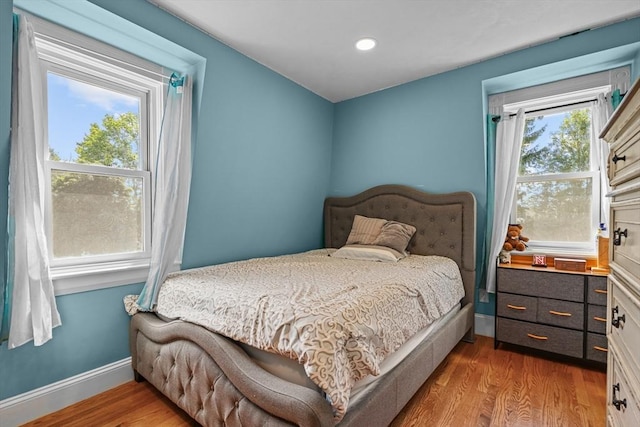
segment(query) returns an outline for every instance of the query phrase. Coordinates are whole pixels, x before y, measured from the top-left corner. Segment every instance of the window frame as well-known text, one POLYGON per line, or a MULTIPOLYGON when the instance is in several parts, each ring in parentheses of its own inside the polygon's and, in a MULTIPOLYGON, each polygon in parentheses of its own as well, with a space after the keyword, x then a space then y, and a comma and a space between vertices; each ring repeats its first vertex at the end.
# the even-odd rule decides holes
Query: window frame
MULTIPOLYGON (((594 145, 598 142, 594 138, 593 132, 590 132, 590 145, 589 149, 590 155, 589 170, 577 172, 554 173, 535 175, 516 176, 516 188, 519 183, 544 182, 563 180, 591 179, 591 196, 592 200, 590 212, 591 222, 591 229, 595 232, 601 219, 600 214, 602 203, 600 196, 600 176, 601 172, 594 160, 594 145)), ((528 248, 527 252, 543 251, 547 252, 554 251, 590 254, 596 254, 595 237, 585 242, 569 242, 546 240, 537 240, 531 239, 527 242, 528 248)), ((591 102, 584 102, 566 107, 559 107, 555 106, 533 112, 525 113, 525 120, 543 115, 547 115, 588 108, 590 109, 590 117, 592 117, 591 102)), ((510 223, 518 223, 517 210, 518 198, 516 192, 510 214, 510 223)), ((557 103, 566 103, 562 96, 558 96, 557 103)), ((566 99, 570 99, 571 95, 569 93, 566 99)))
MULTIPOLYGON (((166 71, 161 67, 109 45, 33 16, 29 15, 34 29, 39 60, 41 64, 44 102, 47 106, 47 73, 49 72, 140 98, 140 170, 135 170, 48 160, 48 150, 45 154, 45 187, 47 212, 45 225, 49 248, 49 259, 55 294, 60 295, 142 282, 146 280, 150 263, 152 219, 152 198, 154 183, 155 160, 168 80, 166 71), (51 174, 52 170, 130 177, 143 178, 144 251, 140 252, 53 259, 52 247, 51 174)), ((45 135, 48 142, 48 124, 45 124, 45 135)), ((48 121, 48 108, 44 115, 48 121)))

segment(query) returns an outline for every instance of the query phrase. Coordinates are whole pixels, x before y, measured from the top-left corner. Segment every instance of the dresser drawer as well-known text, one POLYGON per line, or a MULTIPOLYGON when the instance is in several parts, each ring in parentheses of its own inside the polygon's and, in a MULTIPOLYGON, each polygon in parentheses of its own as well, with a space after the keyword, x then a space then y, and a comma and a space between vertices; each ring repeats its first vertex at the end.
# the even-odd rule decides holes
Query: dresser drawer
POLYGON ((610 184, 614 186, 630 180, 640 175, 640 127, 626 133, 626 140, 616 142, 610 146, 611 154, 609 158, 610 162, 609 167, 610 184), (615 158, 619 159, 614 162, 615 158))
POLYGON ((499 291, 511 293, 559 299, 578 302, 584 302, 584 276, 577 274, 541 272, 543 271, 520 270, 505 268, 498 268, 497 274, 498 286, 499 291))
POLYGON ((606 336, 592 333, 587 333, 586 355, 585 355, 587 359, 603 363, 607 362, 608 345, 606 336))
MULTIPOLYGON (((615 343, 620 353, 622 353, 632 366, 636 367, 640 366, 640 303, 637 297, 624 287, 624 286, 614 275, 610 276, 611 286, 611 304, 607 328, 610 341, 615 343)), ((633 374, 636 375, 636 382, 640 384, 640 369, 634 369, 633 374)))
POLYGON ((514 319, 535 322, 537 317, 537 298, 528 296, 510 294, 501 292, 498 292, 497 299, 497 315, 514 319))
POLYGON ((592 304, 606 306, 607 304, 607 282, 606 277, 587 276, 588 286, 587 299, 587 303, 592 304))
POLYGON ((608 390, 607 413, 614 418, 614 425, 621 426, 640 426, 640 411, 639 402, 632 389, 633 380, 628 377, 628 369, 637 369, 637 366, 623 368, 620 357, 614 353, 609 359, 610 366, 609 371, 611 377, 606 384, 612 388, 608 390), (616 401, 620 402, 619 406, 614 405, 616 401))
POLYGON ((601 334, 606 334, 607 310, 606 306, 601 306, 589 304, 588 306, 587 323, 587 329, 589 332, 593 332, 601 334))
POLYGON ((500 341, 565 355, 580 358, 583 356, 583 332, 544 325, 537 324, 502 318, 497 318, 497 325, 496 338, 500 341))
POLYGON ((538 298, 538 311, 537 322, 562 327, 574 329, 583 330, 584 326, 584 304, 552 299, 538 298))
POLYGON ((629 202, 612 203, 612 228, 610 236, 612 248, 612 262, 618 265, 635 277, 640 277, 640 199, 635 199, 629 202), (615 245, 615 238, 618 229, 623 235, 619 239, 619 244, 615 245))

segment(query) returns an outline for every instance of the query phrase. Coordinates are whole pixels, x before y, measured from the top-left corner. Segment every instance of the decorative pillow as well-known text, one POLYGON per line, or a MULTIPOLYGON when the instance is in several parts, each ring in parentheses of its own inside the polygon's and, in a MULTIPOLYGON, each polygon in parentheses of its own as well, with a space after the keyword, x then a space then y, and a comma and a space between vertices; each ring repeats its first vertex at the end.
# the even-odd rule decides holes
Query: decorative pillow
POLYGON ((376 218, 370 218, 359 215, 355 215, 352 227, 346 243, 346 245, 360 244, 369 245, 377 238, 381 231, 383 226, 387 221, 387 220, 376 218))
POLYGON ((364 260, 388 262, 396 262, 405 257, 406 255, 395 250, 385 246, 363 245, 346 245, 331 254, 332 257, 356 260, 364 260))
POLYGON ((377 238, 374 240, 373 245, 384 246, 391 248, 401 253, 404 253, 412 237, 416 233, 416 228, 410 225, 394 221, 387 221, 382 227, 381 231, 377 238))

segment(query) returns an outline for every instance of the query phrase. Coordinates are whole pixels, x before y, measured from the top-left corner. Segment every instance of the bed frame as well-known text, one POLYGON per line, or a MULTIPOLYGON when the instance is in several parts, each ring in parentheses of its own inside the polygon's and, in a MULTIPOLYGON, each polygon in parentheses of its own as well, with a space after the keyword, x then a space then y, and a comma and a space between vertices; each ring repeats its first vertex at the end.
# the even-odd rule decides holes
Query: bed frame
MULTIPOLYGON (((233 341, 199 326, 181 321, 166 322, 151 313, 138 313, 132 317, 130 325, 130 346, 134 373, 137 381, 147 380, 203 426, 334 426, 331 406, 314 390, 285 381, 263 370, 233 341)), ((429 336, 400 364, 370 387, 362 391, 363 395, 350 407, 339 426, 386 426, 391 422, 430 375, 461 339, 472 342, 474 337, 476 202, 472 193, 430 194, 401 185, 385 185, 372 188, 352 197, 328 197, 324 203, 325 247, 338 248, 346 242, 355 214, 398 221, 414 225, 417 230, 408 250, 413 254, 447 256, 456 261, 460 268, 466 293, 459 313, 434 335, 429 336)))

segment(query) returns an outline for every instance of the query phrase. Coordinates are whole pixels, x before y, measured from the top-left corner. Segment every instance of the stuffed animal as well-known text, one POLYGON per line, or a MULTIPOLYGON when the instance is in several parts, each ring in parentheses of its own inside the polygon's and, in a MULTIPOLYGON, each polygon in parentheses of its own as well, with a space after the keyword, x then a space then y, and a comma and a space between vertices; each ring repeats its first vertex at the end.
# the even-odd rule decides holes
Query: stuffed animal
POLYGON ((522 225, 518 224, 509 224, 507 234, 503 248, 506 251, 518 250, 519 251, 524 251, 527 246, 525 243, 530 239, 522 235, 521 236, 522 225))

